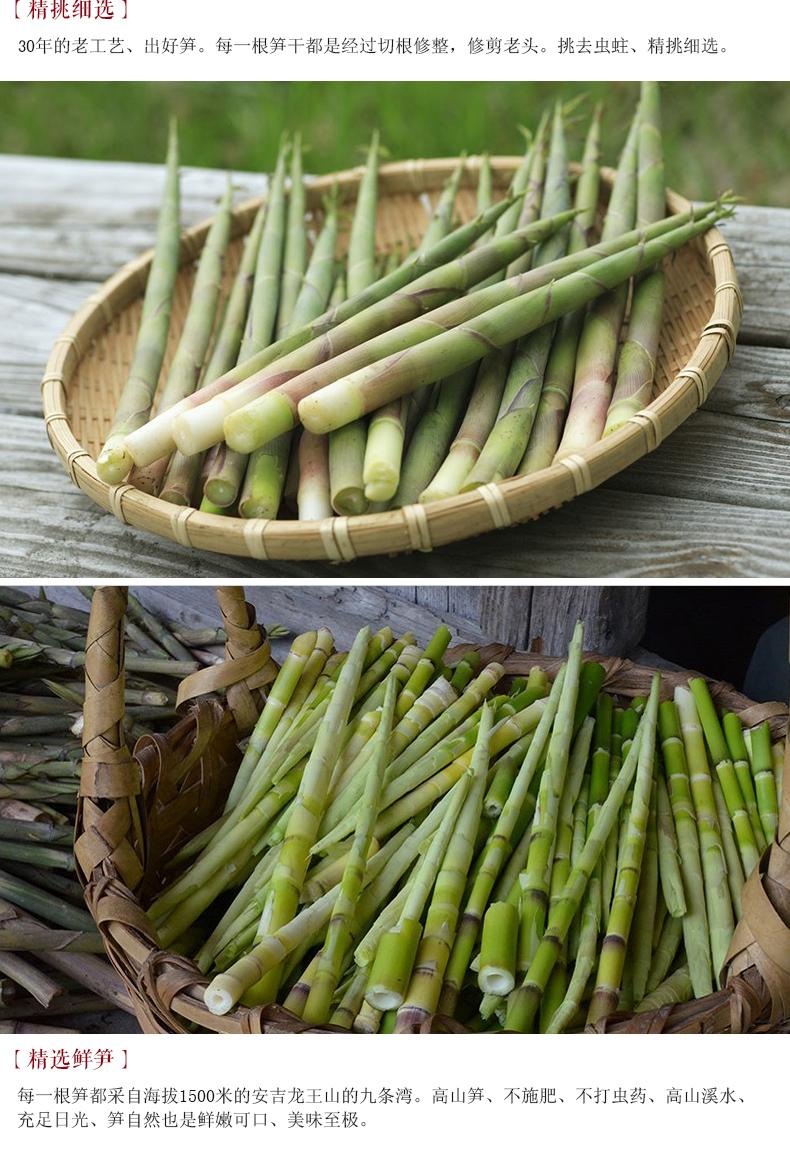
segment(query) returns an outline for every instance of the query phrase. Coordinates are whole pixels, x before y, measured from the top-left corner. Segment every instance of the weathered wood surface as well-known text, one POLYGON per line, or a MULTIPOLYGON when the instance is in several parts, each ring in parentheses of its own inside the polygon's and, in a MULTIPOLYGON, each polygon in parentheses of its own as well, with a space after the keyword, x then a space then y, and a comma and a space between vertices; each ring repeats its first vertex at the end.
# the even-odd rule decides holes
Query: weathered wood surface
MULTIPOLYGON (((647 586, 385 586, 246 586, 245 593, 262 625, 284 625, 292 635, 324 625, 332 629, 338 646, 348 648, 361 625, 391 626, 396 634, 411 630, 423 645, 440 623, 448 625, 454 640, 474 642, 502 642, 552 655, 565 654, 577 620, 585 622, 585 648, 601 653, 625 656, 634 654, 644 633, 649 591, 647 586)), ((220 624, 215 591, 211 585, 132 586, 133 593, 152 611, 173 622, 211 628, 220 624)), ((73 586, 47 586, 48 598, 87 611, 90 601, 73 586)), ((275 652, 286 646, 291 638, 274 640, 275 652)))
MULTIPOLYGON (((371 558, 344 567, 296 562, 262 563, 187 550, 118 524, 71 485, 47 442, 40 417, 39 380, 53 340, 95 285, 150 244, 162 172, 157 167, 7 157, 0 161, 0 410, 5 440, 0 482, 0 534, 3 576, 170 577, 232 576, 266 578, 401 578, 595 576, 776 576, 790 574, 790 210, 743 207, 726 227, 743 288, 746 308, 738 353, 706 405, 655 452, 592 493, 531 524, 454 544, 429 555, 371 558)), ((192 223, 210 214, 226 180, 221 173, 186 168, 183 177, 184 223, 192 223)), ((240 199, 261 191, 262 176, 234 175, 240 199)))
POLYGON ((448 624, 459 616, 477 623, 484 637, 552 655, 565 654, 576 621, 583 620, 585 625, 585 647, 602 653, 624 655, 638 644, 644 632, 649 591, 647 587, 587 586, 513 586, 505 589, 497 586, 417 586, 395 586, 387 592, 395 592, 417 605, 443 616, 448 624))

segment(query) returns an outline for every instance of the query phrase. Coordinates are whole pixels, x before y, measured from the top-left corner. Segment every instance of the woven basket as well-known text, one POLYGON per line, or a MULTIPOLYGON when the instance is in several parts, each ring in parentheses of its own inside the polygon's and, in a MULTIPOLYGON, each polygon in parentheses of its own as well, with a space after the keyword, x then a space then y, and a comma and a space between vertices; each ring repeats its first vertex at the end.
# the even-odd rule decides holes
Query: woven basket
MULTIPOLYGON (((131 361, 151 252, 126 265, 83 304, 53 348, 42 383, 44 417, 50 441, 78 488, 123 522, 191 547, 261 559, 350 561, 360 556, 429 550, 472 535, 525 522, 597 486, 655 448, 703 403, 733 354, 741 316, 741 299, 731 253, 720 233, 714 229, 688 245, 667 264, 667 295, 656 381, 658 397, 610 437, 595 444, 585 456, 573 455, 548 469, 433 503, 355 517, 334 517, 323 521, 255 520, 216 516, 164 502, 127 485, 111 487, 99 480, 94 461, 108 430, 131 361)), ((426 224, 426 194, 440 191, 458 159, 394 163, 381 168, 377 242, 380 249, 413 245, 426 224)), ((181 272, 175 294, 170 343, 164 371, 165 376, 188 306, 195 260, 208 233, 208 221, 183 234, 181 272)), ((313 180, 308 187, 308 208, 318 223, 322 198, 337 181, 342 202, 354 201, 362 168, 313 180)), ((240 261, 242 242, 258 206, 257 200, 236 210, 225 281, 228 285, 240 261)), ((462 218, 473 216, 479 159, 468 159, 457 205, 462 218)), ((498 192, 503 193, 519 159, 499 156, 491 161, 498 192)), ((672 214, 689 208, 687 201, 670 191, 666 198, 672 214)), ((615 172, 603 169, 603 186, 608 192, 615 172)))
MULTIPOLYGON (((248 659, 233 657, 235 695, 224 700, 205 694, 206 672, 191 676, 185 717, 171 732, 141 737, 132 757, 122 745, 123 688, 122 629, 126 589, 106 586, 94 594, 86 653, 85 746, 75 850, 78 873, 110 958, 124 980, 143 1031, 181 1034, 195 1025, 212 1032, 232 1034, 339 1030, 332 1028, 312 1029, 278 1005, 249 1008, 239 1006, 223 1017, 210 1014, 201 995, 208 981, 190 960, 161 950, 143 907, 162 886, 164 867, 183 844, 212 821, 222 807, 240 759, 236 741, 249 730, 261 676, 260 656, 270 668, 265 641, 248 659), (239 680, 252 667, 246 683, 239 680)), ((708 997, 652 1013, 609 1017, 598 1030, 642 1032, 739 1032, 769 1028, 790 1017, 790 782, 785 783, 778 838, 743 889, 743 911, 730 951, 727 987, 708 997)), ((746 726, 769 719, 775 740, 787 734, 788 710, 779 703, 755 705, 724 683, 712 683, 713 698, 738 712, 746 726)), ((621 659, 605 658, 605 689, 623 697, 646 692, 653 671, 621 659)), ((561 660, 517 652, 499 644, 477 647, 483 662, 502 661, 507 676, 522 675, 537 664, 554 675, 561 660)), ((424 1032, 465 1031, 455 1021, 434 1017, 424 1032)), ((681 672, 663 674, 666 696, 691 676, 681 672)), ((249 614, 235 589, 234 605, 239 613, 249 614)), ((456 656, 470 649, 457 646, 456 656)), ((252 642, 250 625, 244 635, 252 642)))

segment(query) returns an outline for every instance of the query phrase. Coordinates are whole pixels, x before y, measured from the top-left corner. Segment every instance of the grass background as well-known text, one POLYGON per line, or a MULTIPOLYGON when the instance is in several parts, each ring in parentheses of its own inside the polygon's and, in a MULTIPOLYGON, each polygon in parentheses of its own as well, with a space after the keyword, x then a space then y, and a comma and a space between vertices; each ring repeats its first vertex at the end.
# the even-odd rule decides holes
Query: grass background
MULTIPOLYGON (((186 165, 255 170, 271 169, 282 129, 301 129, 310 150, 306 163, 315 173, 341 169, 362 161, 360 148, 376 125, 392 159, 477 153, 521 153, 520 124, 534 126, 543 106, 554 99, 589 94, 582 113, 596 100, 605 102, 604 161, 614 164, 639 90, 635 83, 299 82, 255 83, 0 83, 0 153, 157 162, 163 158, 168 114, 179 117, 182 159, 186 165)), ((666 83, 664 87, 664 133, 668 183, 690 197, 707 200, 729 187, 750 203, 790 206, 790 176, 785 131, 790 124, 790 83, 666 83)), ((572 127, 573 154, 578 157, 585 117, 572 127)))

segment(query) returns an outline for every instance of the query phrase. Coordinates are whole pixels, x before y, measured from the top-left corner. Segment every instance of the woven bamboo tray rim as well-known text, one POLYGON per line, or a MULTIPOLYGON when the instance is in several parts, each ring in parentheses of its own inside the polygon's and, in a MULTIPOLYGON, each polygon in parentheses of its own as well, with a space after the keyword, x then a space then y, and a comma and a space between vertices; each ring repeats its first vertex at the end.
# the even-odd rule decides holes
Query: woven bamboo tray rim
MULTIPOLYGON (((680 252, 673 263, 690 265, 696 256, 702 260, 710 311, 681 367, 657 397, 610 437, 595 443, 585 455, 573 455, 542 471, 501 481, 430 504, 415 504, 385 512, 315 521, 252 519, 217 516, 162 501, 126 484, 107 486, 97 476, 95 460, 74 432, 69 396, 81 367, 94 351, 111 326, 132 302, 142 297, 152 254, 150 250, 117 271, 76 313, 53 348, 41 383, 44 419, 50 443, 78 488, 124 523, 189 547, 261 560, 320 560, 345 563, 364 556, 429 551, 463 538, 524 523, 590 490, 652 451, 704 402, 734 353, 743 305, 731 252, 720 232, 715 228, 680 252)), ((418 196, 440 189, 460 159, 428 159, 385 164, 380 170, 380 204, 391 207, 395 225, 419 228, 427 213, 418 196), (415 224, 416 208, 420 208, 420 225, 415 224), (411 210, 400 207, 411 198, 411 210)), ((307 208, 317 217, 324 196, 336 183, 342 200, 351 201, 364 169, 360 167, 308 181, 307 208)), ((211 219, 182 233, 182 265, 189 265, 200 253, 211 219)), ((480 158, 467 158, 460 197, 470 215, 480 158)), ((251 200, 234 212, 232 235, 235 240, 248 231, 261 200, 251 200)), ((521 159, 498 155, 491 160, 495 182, 502 188, 521 159)), ((677 193, 667 191, 667 203, 672 214, 689 209, 689 202, 677 193)), ((615 171, 602 167, 603 184, 610 185, 615 171)), ((695 312, 704 308, 699 298, 694 304, 695 312)))
MULTIPOLYGON (((94 774, 85 770, 81 790, 76 849, 78 874, 85 887, 87 903, 103 936, 110 960, 124 979, 143 1030, 155 1032, 184 1032, 190 1024, 221 1034, 341 1031, 330 1027, 313 1029, 278 1005, 249 1008, 238 1006, 225 1016, 213 1016, 203 1004, 202 992, 209 981, 190 960, 159 948, 140 900, 121 875, 129 863, 129 823, 119 837, 116 819, 121 799, 102 813, 101 855, 88 851, 90 866, 85 866, 86 851, 80 837, 88 822, 83 812, 96 794, 94 774)), ((725 1031, 756 1027, 768 1010, 765 985, 755 966, 747 965, 731 977, 726 987, 706 998, 641 1016, 609 1017, 606 1029, 725 1031)), ((184 720, 167 734, 142 737, 135 749, 135 759, 144 780, 172 769, 179 755, 189 754, 189 744, 212 732, 224 741, 233 735, 236 723, 224 703, 210 696, 194 702, 184 720)), ((727 684, 713 682, 714 699, 737 711, 747 727, 769 719, 774 741, 787 736, 788 708, 782 703, 756 704, 727 684)), ((606 669, 605 690, 624 697, 646 691, 654 670, 620 658, 600 657, 606 669)), ((483 661, 501 661, 505 671, 504 682, 536 664, 554 674, 562 659, 512 652, 512 648, 501 643, 478 647, 483 661)), ((786 867, 785 895, 790 915, 790 850, 790 783, 785 783, 778 842, 762 859, 777 857, 786 867)), ((670 697, 674 686, 699 673, 679 671, 663 675, 664 697, 670 697)), ((465 1032, 455 1021, 436 1017, 425 1031, 465 1032)), ((206 806, 202 820, 195 823, 194 832, 210 822, 212 809, 206 806)), ((99 607, 114 589, 96 591, 99 607)), ((209 783, 218 783, 209 762, 209 783)), ((214 792, 214 809, 224 794, 214 792)), ((103 631, 113 622, 102 621, 103 631)), ((231 777, 225 776, 225 792, 231 777)), ((468 648, 458 646, 456 655, 468 648)))

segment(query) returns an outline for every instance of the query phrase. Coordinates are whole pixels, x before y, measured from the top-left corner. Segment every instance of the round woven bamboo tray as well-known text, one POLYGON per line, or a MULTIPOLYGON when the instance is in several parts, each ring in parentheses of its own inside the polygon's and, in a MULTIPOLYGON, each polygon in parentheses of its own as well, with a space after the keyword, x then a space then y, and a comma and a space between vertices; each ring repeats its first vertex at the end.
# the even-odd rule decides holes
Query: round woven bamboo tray
MULTIPOLYGON (((123 692, 122 627, 127 591, 121 587, 103 587, 94 594, 86 651, 84 754, 74 854, 88 906, 102 934, 109 958, 124 980, 143 1031, 154 1033, 182 1033, 196 1025, 210 1032, 232 1034, 340 1030, 332 1027, 313 1029, 278 1005, 235 1009, 223 1017, 210 1014, 202 999, 208 980, 189 959, 161 950, 144 908, 162 886, 165 866, 179 848, 218 816, 240 760, 237 741, 250 729, 261 680, 260 642, 245 689, 243 657, 233 659, 234 679, 247 705, 204 693, 216 682, 204 672, 191 676, 184 719, 168 733, 142 736, 131 756, 122 743, 123 692)), ((726 986, 709 997, 650 1013, 610 1017, 596 1030, 643 1032, 740 1032, 769 1029, 790 1018, 790 766, 786 772, 778 836, 743 889, 743 911, 728 957, 726 986)), ((710 683, 715 700, 738 712, 747 727, 769 719, 775 741, 787 735, 788 708, 778 703, 756 705, 725 683, 710 683)), ((606 669, 605 689, 622 697, 647 692, 653 670, 622 659, 600 658, 606 669)), ((562 660, 512 651, 508 645, 477 646, 483 663, 500 660, 505 668, 504 684, 538 664, 553 676, 562 660)), ((465 1032, 459 1023, 436 1015, 422 1032, 465 1032)), ((691 676, 684 672, 663 674, 664 698, 691 676)), ((234 606, 240 611, 239 590, 234 591, 234 606)), ((456 647, 456 658, 471 647, 456 647)))
MULTIPOLYGON (((731 253, 719 231, 713 230, 687 246, 666 264, 667 294, 656 381, 657 398, 612 436, 593 445, 585 456, 574 455, 543 471, 513 478, 438 502, 355 517, 335 517, 323 521, 255 520, 216 516, 164 502, 127 485, 111 487, 99 480, 94 461, 108 430, 131 361, 151 252, 126 265, 85 302, 54 346, 42 382, 44 416, 50 441, 77 487, 124 523, 191 547, 259 559, 351 561, 361 556, 423 551, 484 532, 525 522, 592 489, 652 450, 703 403, 733 354, 743 306, 731 253)), ((417 243, 429 212, 426 196, 440 191, 458 159, 397 162, 381 167, 376 244, 383 250, 417 243)), ((169 349, 163 372, 163 380, 188 308, 194 264, 208 232, 209 220, 183 233, 182 268, 175 293, 169 349)), ((308 209, 318 224, 323 196, 337 183, 343 203, 354 202, 362 168, 312 180, 308 187, 308 209)), ((243 238, 251 225, 258 200, 237 209, 225 278, 227 287, 239 263, 243 238)), ((479 159, 468 158, 457 209, 464 219, 474 214, 479 159)), ((498 191, 503 194, 519 159, 499 156, 490 161, 498 191)), ((671 214, 688 209, 688 201, 668 190, 667 201, 671 214)), ((608 193, 615 172, 603 169, 603 186, 608 193)))

